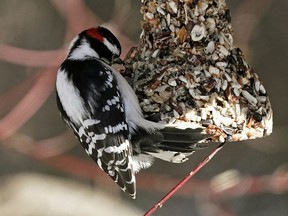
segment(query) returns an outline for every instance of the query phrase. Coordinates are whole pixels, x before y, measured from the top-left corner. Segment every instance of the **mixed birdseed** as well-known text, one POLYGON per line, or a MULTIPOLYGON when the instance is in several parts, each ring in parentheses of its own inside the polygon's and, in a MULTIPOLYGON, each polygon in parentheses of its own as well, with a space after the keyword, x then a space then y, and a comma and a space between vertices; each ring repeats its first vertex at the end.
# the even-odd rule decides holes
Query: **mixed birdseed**
POLYGON ((240 49, 233 47, 233 39, 230 12, 224 0, 142 0, 141 12, 144 18, 141 36, 142 42, 140 46, 132 48, 125 58, 125 70, 123 74, 133 87, 138 97, 140 105, 146 118, 156 122, 160 121, 170 124, 175 124, 181 127, 204 128, 205 132, 213 135, 213 141, 235 141, 262 137, 268 135, 272 132, 272 111, 270 102, 265 89, 254 70, 247 64, 240 49))

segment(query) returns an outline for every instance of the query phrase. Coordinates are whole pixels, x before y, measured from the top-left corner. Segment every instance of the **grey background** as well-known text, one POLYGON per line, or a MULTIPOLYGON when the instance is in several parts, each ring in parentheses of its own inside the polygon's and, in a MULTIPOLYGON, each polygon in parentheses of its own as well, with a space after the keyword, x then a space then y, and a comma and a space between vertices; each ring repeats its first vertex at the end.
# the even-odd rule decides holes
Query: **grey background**
MULTIPOLYGON (((235 32, 235 45, 243 48, 247 60, 261 78, 267 91, 268 91, 274 112, 274 131, 271 136, 261 139, 227 144, 223 150, 193 179, 198 182, 206 182, 216 175, 231 169, 237 170, 244 176, 272 176, 279 168, 287 171, 288 153, 288 121, 287 72, 288 54, 287 49, 288 27, 287 23, 288 17, 288 1, 282 0, 272 1, 264 15, 260 17, 255 26, 249 33, 247 44, 244 39, 249 29, 242 28, 247 16, 248 10, 238 9, 247 1, 241 0, 236 1, 226 0, 232 12, 232 21, 235 32), (234 19, 235 13, 239 17, 244 19, 234 19), (238 14, 240 10, 243 14, 238 14)), ((67 46, 64 39, 66 28, 66 21, 53 6, 53 1, 43 0, 28 0, 24 1, 10 0, 1 0, 0 5, 0 43, 33 50, 56 50, 67 46)), ((288 215, 288 198, 287 189, 288 179, 280 193, 268 192, 242 195, 234 198, 222 199, 213 203, 208 197, 186 196, 176 195, 161 208, 155 215, 260 215, 288 215), (211 211, 216 202, 223 207, 218 213, 211 211)), ((95 184, 88 180, 56 169, 30 157, 10 147, 13 143, 18 146, 22 144, 8 140, 0 141, 0 179, 8 179, 20 173, 35 173, 48 175, 78 182, 94 190, 100 190, 103 185, 95 184)), ((55 93, 53 93, 46 102, 29 121, 16 132, 38 141, 59 135, 67 129, 59 118, 55 103, 55 93)), ((41 68, 23 66, 6 62, 0 60, 0 95, 17 85, 28 76, 34 73, 39 73, 41 68)), ((212 150, 215 145, 208 149, 197 153, 186 163, 179 165, 156 161, 153 167, 142 172, 149 174, 180 178, 184 176, 212 150)), ((121 199, 140 209, 143 213, 155 204, 165 193, 154 189, 138 189, 137 200, 132 200, 114 187, 108 191, 121 199)), ((127 12, 128 19, 121 29, 122 33, 132 39, 135 43, 139 43, 141 14, 139 13, 140 1, 122 0, 123 4, 130 4, 131 8, 127 12)), ((90 9, 106 23, 113 18, 115 2, 111 0, 88 0, 84 1, 90 9)), ((68 153, 88 161, 90 160, 74 139, 68 153)), ((25 91, 19 91, 15 100, 15 104, 25 95, 25 91)), ((2 119, 12 108, 7 109, 0 109, 0 115, 2 119)), ((250 7, 256 7, 261 0, 253 0, 250 7)), ((7 197, 0 199, 0 210, 2 205, 7 197)), ((8 101, 0 101, 0 107, 4 105, 8 101)), ((99 204, 95 203, 95 210, 99 204)), ((118 210, 114 208, 116 216, 118 210)), ((17 135, 12 140, 17 140, 17 135)), ((98 211, 95 215, 101 215, 98 211)))

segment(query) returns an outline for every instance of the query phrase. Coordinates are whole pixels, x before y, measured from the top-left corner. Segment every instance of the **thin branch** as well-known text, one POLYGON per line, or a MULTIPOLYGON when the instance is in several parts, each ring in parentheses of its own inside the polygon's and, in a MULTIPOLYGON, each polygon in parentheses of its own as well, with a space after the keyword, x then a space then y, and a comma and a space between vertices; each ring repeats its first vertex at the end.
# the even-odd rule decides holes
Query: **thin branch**
POLYGON ((199 171, 215 156, 223 147, 225 143, 221 143, 215 150, 211 152, 211 154, 204 159, 201 163, 184 178, 168 193, 155 205, 146 213, 145 214, 144 216, 148 216, 155 212, 157 209, 162 207, 164 203, 176 193, 187 181, 199 171))

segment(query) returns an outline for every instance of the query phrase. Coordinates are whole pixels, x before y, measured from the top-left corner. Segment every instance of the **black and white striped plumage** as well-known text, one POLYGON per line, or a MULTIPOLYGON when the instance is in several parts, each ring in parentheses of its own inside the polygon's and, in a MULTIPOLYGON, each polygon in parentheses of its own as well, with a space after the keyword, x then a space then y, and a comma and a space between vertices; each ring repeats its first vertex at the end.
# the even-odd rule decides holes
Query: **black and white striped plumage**
POLYGON ((87 153, 98 165, 104 171, 125 191, 135 198, 136 193, 135 182, 135 173, 141 169, 149 167, 152 164, 154 156, 175 163, 183 162, 187 160, 186 156, 190 155, 198 148, 202 146, 197 143, 206 138, 206 135, 201 134, 202 129, 179 129, 161 124, 148 121, 144 119, 136 96, 133 90, 119 72, 115 71, 111 66, 115 60, 119 58, 121 50, 120 44, 114 35, 110 31, 103 27, 96 27, 84 31, 77 36, 71 43, 67 59, 63 62, 58 71, 56 84, 57 104, 62 117, 65 122, 74 132, 76 136, 87 153))

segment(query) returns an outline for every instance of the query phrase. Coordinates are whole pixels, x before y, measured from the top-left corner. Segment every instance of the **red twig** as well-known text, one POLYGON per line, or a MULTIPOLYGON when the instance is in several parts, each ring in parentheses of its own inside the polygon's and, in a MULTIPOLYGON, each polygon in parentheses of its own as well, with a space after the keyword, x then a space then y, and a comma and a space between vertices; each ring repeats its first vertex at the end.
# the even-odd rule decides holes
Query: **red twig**
MULTIPOLYGON (((0 140, 3 140, 14 134, 16 130, 29 120, 39 109, 46 101, 48 97, 54 89, 55 75, 56 68, 49 68, 43 71, 35 83, 20 102, 5 116, 0 120, 0 140)), ((59 62, 59 59, 56 60, 59 62)))
POLYGON ((35 67, 41 67, 46 66, 50 63, 49 67, 50 66, 59 66, 58 62, 53 61, 57 55, 64 55, 66 52, 66 50, 60 50, 62 49, 57 50, 45 51, 30 50, 12 46, 7 44, 4 44, 0 43, 0 59, 7 62, 24 66, 35 67))
POLYGON ((168 193, 156 204, 147 212, 143 215, 146 216, 148 216, 155 212, 159 207, 161 208, 165 202, 175 194, 187 181, 199 171, 215 156, 223 147, 225 143, 222 143, 208 156, 193 170, 184 178, 168 193))

